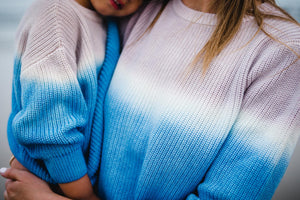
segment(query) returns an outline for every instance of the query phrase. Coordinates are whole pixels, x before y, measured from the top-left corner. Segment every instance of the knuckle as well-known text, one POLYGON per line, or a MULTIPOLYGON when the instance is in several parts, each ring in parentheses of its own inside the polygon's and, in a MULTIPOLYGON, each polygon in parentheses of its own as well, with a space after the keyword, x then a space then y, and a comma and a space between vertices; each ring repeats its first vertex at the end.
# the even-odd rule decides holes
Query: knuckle
POLYGON ((6 185, 6 189, 7 193, 8 194, 12 193, 14 189, 14 184, 16 183, 12 182, 10 182, 6 185))
POLYGON ((7 193, 11 193, 12 188, 11 185, 12 184, 8 184, 6 187, 6 191, 7 193))

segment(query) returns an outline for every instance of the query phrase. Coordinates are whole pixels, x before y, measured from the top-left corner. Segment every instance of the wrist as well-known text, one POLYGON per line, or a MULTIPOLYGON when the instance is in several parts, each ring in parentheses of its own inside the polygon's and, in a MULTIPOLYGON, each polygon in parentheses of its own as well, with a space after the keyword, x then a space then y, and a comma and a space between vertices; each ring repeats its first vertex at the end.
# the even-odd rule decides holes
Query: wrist
POLYGON ((88 200, 95 199, 96 195, 94 193, 92 185, 87 174, 86 175, 79 179, 75 181, 68 183, 59 184, 60 187, 64 194, 68 197, 72 199, 88 200))

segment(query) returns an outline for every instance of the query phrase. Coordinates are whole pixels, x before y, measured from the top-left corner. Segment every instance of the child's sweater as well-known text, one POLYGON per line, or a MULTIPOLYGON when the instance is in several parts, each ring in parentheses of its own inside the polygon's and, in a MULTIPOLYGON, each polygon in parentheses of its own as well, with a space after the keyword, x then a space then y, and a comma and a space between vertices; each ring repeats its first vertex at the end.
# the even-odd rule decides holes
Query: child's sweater
MULTIPOLYGON (((125 44, 105 100, 105 127, 98 189, 103 199, 142 199, 155 200, 198 199, 202 200, 215 199, 239 199, 243 200, 258 199, 270 199, 286 169, 300 132, 300 61, 295 62, 300 52, 300 27, 292 23, 275 19, 267 19, 265 29, 277 39, 283 42, 295 51, 295 54, 287 47, 273 40, 260 31, 255 37, 258 28, 252 17, 246 17, 238 33, 218 57, 214 60, 203 78, 201 70, 201 61, 192 71, 189 65, 207 41, 216 26, 216 15, 198 12, 188 8, 179 0, 171 0, 150 32, 144 33, 160 8, 154 2, 130 20, 125 33, 125 44)), ((279 13, 267 4, 263 4, 261 8, 272 13, 279 13)))
POLYGON ((12 111, 8 124, 8 137, 11 151, 22 164, 31 171, 48 182, 57 183, 71 182, 80 178, 87 173, 94 184, 96 175, 99 168, 101 149, 101 138, 103 130, 103 100, 119 54, 119 42, 117 26, 114 22, 109 22, 107 31, 102 17, 95 12, 81 6, 73 0, 38 0, 29 9, 21 21, 17 35, 17 54, 14 67, 12 102, 12 111), (105 54, 105 45, 107 41, 105 61, 106 67, 102 66, 105 54))

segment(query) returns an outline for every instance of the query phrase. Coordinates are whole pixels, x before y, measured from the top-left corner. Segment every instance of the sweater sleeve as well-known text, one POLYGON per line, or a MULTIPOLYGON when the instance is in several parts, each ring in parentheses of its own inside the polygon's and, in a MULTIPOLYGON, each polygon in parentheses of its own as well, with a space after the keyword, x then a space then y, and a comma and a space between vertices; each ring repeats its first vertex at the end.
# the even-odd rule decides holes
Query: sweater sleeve
POLYGON ((18 143, 24 146, 31 158, 43 160, 50 175, 56 183, 61 183, 70 182, 81 178, 87 171, 85 161, 82 150, 82 146, 84 139, 84 135, 80 132, 80 128, 84 126, 88 117, 87 107, 81 89, 74 72, 65 55, 64 48, 59 48, 40 61, 22 70, 20 75, 21 95, 21 100, 22 108, 16 115, 13 120, 12 125, 13 133, 18 143))
MULTIPOLYGON (((77 77, 77 64, 76 51, 77 39, 80 35, 79 24, 75 14, 69 5, 63 4, 59 1, 38 1, 23 18, 17 39, 18 45, 18 55, 21 68, 15 65, 14 83, 21 86, 14 92, 18 100, 19 108, 13 114, 13 118, 10 125, 14 139, 26 152, 25 155, 33 159, 38 163, 43 163, 53 181, 57 183, 63 183, 75 181, 83 176, 87 173, 87 169, 84 156, 82 151, 82 147, 85 137, 81 131, 83 126, 87 123, 88 117, 88 110, 82 89, 79 84, 77 77)), ((23 158, 24 165, 30 169, 31 164, 25 162, 31 162, 23 158)))
POLYGON ((208 170, 203 180, 198 186, 196 194, 190 194, 187 198, 188 200, 197 199, 271 199, 273 194, 281 179, 287 167, 298 138, 300 130, 300 63, 295 54, 300 52, 299 43, 296 45, 288 45, 297 52, 293 52, 286 47, 278 44, 259 55, 252 67, 249 73, 248 86, 244 94, 243 100, 239 114, 227 138, 219 151, 217 156, 208 170))

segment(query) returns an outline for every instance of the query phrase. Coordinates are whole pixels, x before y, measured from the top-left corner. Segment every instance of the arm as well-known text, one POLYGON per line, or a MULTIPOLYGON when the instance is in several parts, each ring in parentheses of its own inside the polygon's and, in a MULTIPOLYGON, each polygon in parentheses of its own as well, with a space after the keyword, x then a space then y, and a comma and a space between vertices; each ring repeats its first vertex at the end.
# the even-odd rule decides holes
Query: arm
POLYGON ((89 112, 85 97, 86 91, 82 89, 77 76, 78 70, 76 52, 76 44, 80 24, 78 20, 65 20, 75 16, 70 12, 63 12, 57 4, 48 3, 32 10, 32 12, 26 15, 20 26, 17 36, 17 55, 14 72, 12 101, 12 113, 9 120, 8 127, 8 138, 12 153, 15 155, 19 162, 23 164, 26 168, 47 182, 56 183, 68 183, 79 179, 87 173, 87 168, 82 149, 84 142, 88 140, 89 136, 85 135, 82 131, 86 124, 89 117, 89 112))
POLYGON ((74 181, 82 177, 87 173, 87 169, 82 149, 82 145, 86 137, 80 132, 80 128, 84 126, 88 117, 87 106, 75 73, 72 69, 73 65, 65 56, 64 48, 58 48, 53 52, 42 60, 37 63, 30 65, 23 64, 20 76, 20 81, 21 89, 20 93, 21 108, 16 114, 11 122, 12 132, 7 134, 9 139, 15 141, 18 145, 10 145, 12 151, 16 157, 26 168, 35 173, 39 172, 34 163, 38 159, 43 161, 51 178, 51 182, 60 183, 65 183, 74 181), (17 149, 20 145, 26 151, 17 149))
MULTIPOLYGON (((226 140, 220 149, 218 154, 208 170, 203 180, 198 186, 195 194, 190 194, 187 198, 188 200, 203 199, 201 200, 216 199, 271 199, 273 194, 281 179, 286 169, 299 135, 300 123, 300 64, 299 59, 296 63, 297 56, 288 49, 278 45, 272 49, 272 55, 268 55, 267 52, 263 52, 257 60, 249 75, 249 84, 244 96, 239 115, 236 120, 226 140)), ((294 49, 299 53, 300 49, 298 44, 294 49)))
POLYGON ((18 45, 17 58, 15 63, 13 93, 13 110, 9 121, 8 136, 11 149, 18 160, 33 173, 48 182, 65 184, 74 186, 74 182, 85 180, 83 183, 88 182, 87 188, 82 187, 75 191, 84 194, 93 190, 87 176, 87 168, 83 150, 83 146, 88 143, 89 135, 84 135, 83 128, 86 124, 89 117, 89 113, 86 94, 89 89, 79 83, 85 84, 78 72, 77 43, 80 36, 78 32, 80 27, 79 20, 73 20, 75 14, 71 12, 64 12, 64 9, 54 4, 50 4, 41 6, 25 17, 21 26, 17 39, 18 45), (82 188, 87 189, 86 191, 80 190, 82 188))
POLYGON ((5 189, 4 196, 6 200, 41 200, 39 199, 48 200, 69 200, 71 199, 56 194, 52 192, 50 188, 46 182, 40 179, 29 172, 28 171, 12 168, 4 170, 3 171, 4 167, 1 170, 1 174, 4 178, 8 178, 5 185, 5 189))
MULTIPOLYGON (((64 194, 68 197, 72 199, 93 200, 98 200, 98 197, 94 194, 92 186, 88 176, 86 174, 85 176, 78 180, 70 183, 60 184, 59 185, 64 194)), ((15 169, 26 171, 29 171, 20 163, 19 163, 17 159, 13 159, 11 163, 11 167, 15 169)), ((29 181, 31 180, 26 180, 29 181)))
POLYGON ((32 66, 21 73, 22 91, 21 97, 23 105, 23 109, 16 116, 13 122, 14 134, 18 142, 23 145, 32 158, 43 160, 51 177, 58 183, 65 183, 60 185, 64 194, 74 199, 90 199, 93 195, 92 186, 86 172, 86 165, 81 148, 84 138, 83 134, 77 129, 83 126, 88 117, 84 99, 75 75, 73 71, 68 71, 69 66, 59 57, 64 53, 59 49, 50 56, 51 60, 55 60, 61 63, 54 63, 48 61, 49 57, 37 65, 32 66), (41 74, 34 72, 41 70, 41 74), (68 78, 63 76, 69 76, 68 78))
POLYGON ((78 180, 71 182, 72 183, 59 184, 60 187, 66 196, 72 199, 89 200, 99 200, 99 198, 94 194, 92 185, 91 184, 89 177, 86 175, 85 176, 78 180))

